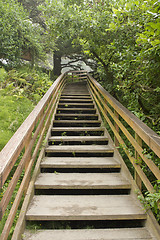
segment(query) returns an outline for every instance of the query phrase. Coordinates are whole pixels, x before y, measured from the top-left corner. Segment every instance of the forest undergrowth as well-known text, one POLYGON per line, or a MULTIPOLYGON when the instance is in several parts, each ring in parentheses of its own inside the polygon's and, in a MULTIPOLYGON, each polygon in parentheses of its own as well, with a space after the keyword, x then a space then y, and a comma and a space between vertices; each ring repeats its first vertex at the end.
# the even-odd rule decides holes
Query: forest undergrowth
POLYGON ((39 69, 32 69, 27 66, 22 66, 17 68, 8 71, 3 68, 0 68, 0 151, 2 149, 26 118, 45 93, 53 83, 50 79, 48 75, 39 69))

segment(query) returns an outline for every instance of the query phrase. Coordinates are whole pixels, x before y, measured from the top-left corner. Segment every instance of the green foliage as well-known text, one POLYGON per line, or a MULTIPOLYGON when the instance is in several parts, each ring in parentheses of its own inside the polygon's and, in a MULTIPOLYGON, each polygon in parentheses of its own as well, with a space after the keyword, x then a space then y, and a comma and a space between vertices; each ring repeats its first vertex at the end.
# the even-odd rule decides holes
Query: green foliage
POLYGON ((47 74, 46 74, 39 70, 33 69, 32 70, 27 67, 22 67, 18 69, 13 69, 7 72, 2 68, 0 68, 0 77, 1 81, 0 96, 0 149, 2 149, 17 129, 23 122, 35 106, 52 84, 47 74))
POLYGON ((27 12, 23 9, 22 5, 19 4, 17 0, 3 0, 5 1, 0 1, 0 33, 1 31, 0 40, 0 57, 6 59, 10 65, 13 65, 18 64, 16 63, 20 61, 20 56, 21 56, 23 52, 33 52, 31 53, 37 56, 38 56, 42 53, 43 45, 41 41, 41 35, 42 31, 39 25, 37 24, 33 24, 28 15, 27 12))
POLYGON ((14 133, 23 122, 25 119, 29 114, 33 108, 33 105, 31 101, 25 97, 24 97, 20 99, 14 96, 9 96, 5 95, 5 96, 1 94, 1 90, 0 93, 0 148, 1 150, 14 133))
POLYGON ((2 87, 2 94, 6 95, 5 94, 14 96, 18 99, 25 97, 29 98, 33 103, 37 103, 40 99, 42 97, 52 84, 54 82, 50 81, 50 80, 48 75, 40 70, 32 69, 26 66, 27 67, 22 67, 17 70, 15 69, 8 71, 8 74, 3 82, 2 87))
MULTIPOLYGON (((2 84, 5 79, 7 75, 7 73, 4 68, 0 68, 0 80, 1 84, 2 84)), ((3 86, 1 86, 1 87, 2 87, 3 86)))
POLYGON ((154 188, 155 192, 153 193, 145 192, 145 196, 139 195, 138 197, 143 204, 146 210, 151 209, 158 221, 159 223, 160 221, 160 181, 158 180, 156 184, 155 183, 154 188))
POLYGON ((141 0, 134 0, 115 1, 111 0, 97 1, 77 1, 73 3, 73 1, 64 0, 62 1, 46 1, 46 5, 40 6, 46 20, 46 25, 55 38, 63 38, 65 37, 74 39, 73 44, 81 45, 84 52, 88 57, 97 61, 97 70, 101 79, 101 84, 129 109, 143 120, 156 131, 158 131, 160 119, 160 97, 159 93, 160 85, 159 77, 160 61, 160 14, 159 1, 153 0, 149 0, 145 1, 141 0))

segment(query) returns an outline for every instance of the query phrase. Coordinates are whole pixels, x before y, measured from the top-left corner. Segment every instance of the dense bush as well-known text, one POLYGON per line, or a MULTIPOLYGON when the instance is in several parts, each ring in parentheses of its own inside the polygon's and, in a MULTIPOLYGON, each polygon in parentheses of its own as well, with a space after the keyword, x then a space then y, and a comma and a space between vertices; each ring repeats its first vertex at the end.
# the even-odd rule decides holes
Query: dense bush
POLYGON ((0 38, 0 57, 6 60, 11 66, 15 66, 16 64, 20 62, 20 56, 25 52, 29 52, 32 54, 33 58, 38 57, 42 54, 43 47, 42 36, 42 30, 39 24, 33 23, 29 17, 29 13, 24 10, 23 6, 19 4, 17 0, 4 0, 0 2, 0 33, 1 31, 0 38))
POLYGON ((32 110, 33 108, 38 102, 52 84, 47 74, 39 70, 31 69, 27 67, 22 67, 18 69, 13 69, 7 72, 4 68, 0 68, 0 149, 2 149, 7 142, 17 129, 22 123, 32 110))

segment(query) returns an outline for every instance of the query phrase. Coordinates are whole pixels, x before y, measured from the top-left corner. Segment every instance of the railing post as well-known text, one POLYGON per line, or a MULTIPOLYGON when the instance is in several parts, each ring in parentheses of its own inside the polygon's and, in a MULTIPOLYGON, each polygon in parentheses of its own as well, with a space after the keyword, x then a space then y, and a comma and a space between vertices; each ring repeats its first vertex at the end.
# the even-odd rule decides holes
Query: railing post
MULTIPOLYGON (((27 151, 31 141, 32 137, 32 131, 30 135, 29 135, 25 144, 25 153, 27 151)), ((32 152, 30 152, 27 158, 27 161, 25 163, 25 172, 26 172, 30 162, 32 154, 30 153, 32 152)), ((24 193, 26 196, 27 189, 27 185, 28 187, 29 181, 30 180, 28 177, 28 182, 26 183, 26 187, 24 189, 24 193)))
MULTIPOLYGON (((135 169, 135 171, 134 176, 136 183, 140 190, 142 189, 142 181, 140 177, 136 171, 135 169)), ((137 165, 141 165, 141 158, 137 151, 136 150, 135 148, 135 157, 137 161, 136 165, 137 163, 137 165)), ((136 132, 135 134, 135 139, 138 144, 142 147, 142 140, 136 132)))
MULTIPOLYGON (((29 146, 30 142, 32 138, 32 132, 28 137, 25 144, 25 152, 26 152, 29 146)), ((31 157, 31 151, 30 154, 28 156, 27 160, 25 164, 25 172, 28 167, 31 157)))
POLYGON ((107 116, 108 114, 108 112, 105 106, 106 105, 108 105, 108 101, 104 98, 103 100, 105 104, 105 105, 102 106, 106 114, 107 116))
MULTIPOLYGON (((116 147, 118 147, 119 146, 119 142, 115 135, 114 136, 114 142, 116 147)), ((116 122, 114 122, 115 128, 118 133, 119 133, 119 127, 116 122)), ((119 119, 119 115, 115 109, 114 112, 115 118, 119 119)))

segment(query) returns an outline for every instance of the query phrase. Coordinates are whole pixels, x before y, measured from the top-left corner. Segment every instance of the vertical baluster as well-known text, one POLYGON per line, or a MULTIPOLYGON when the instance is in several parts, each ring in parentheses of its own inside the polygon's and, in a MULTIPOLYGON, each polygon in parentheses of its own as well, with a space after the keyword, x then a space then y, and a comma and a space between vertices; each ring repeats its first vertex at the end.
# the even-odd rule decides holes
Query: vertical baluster
MULTIPOLYGON (((114 136, 114 142, 116 147, 118 147, 119 146, 119 142, 115 135, 114 136)), ((119 127, 116 122, 114 122, 115 128, 118 133, 119 133, 119 127)), ((119 119, 119 115, 115 109, 114 112, 115 118, 119 119)))
MULTIPOLYGON (((29 145, 32 138, 32 132, 28 137, 25 144, 25 153, 28 149, 29 145)), ((25 164, 25 171, 28 167, 28 165, 30 161, 31 157, 31 151, 30 154, 28 154, 27 160, 25 164)))
MULTIPOLYGON (((107 107, 108 102, 102 95, 102 99, 103 99, 105 104, 103 105, 102 105, 104 112, 105 110, 105 112, 107 116, 108 112, 105 106, 106 105, 107 107)), ((105 118, 104 117, 103 115, 102 118, 103 122, 107 125, 107 122, 105 118)), ((106 128, 107 128, 107 127, 106 126, 106 128)))
MULTIPOLYGON (((142 189, 142 182, 140 177, 136 171, 136 169, 134 175, 136 183, 140 190, 142 189)), ((141 158, 137 151, 136 150, 135 148, 135 157, 137 161, 137 164, 140 165, 141 165, 141 158)), ((136 132, 135 134, 135 139, 140 146, 142 147, 142 140, 136 132)))
MULTIPOLYGON (((32 131, 31 133, 28 137, 25 145, 25 153, 28 149, 30 144, 30 142, 32 138, 32 131)), ((25 163, 25 172, 27 170, 29 163, 31 159, 31 150, 27 157, 27 161, 25 163)), ((27 189, 29 182, 30 179, 28 177, 28 181, 27 181, 25 186, 24 193, 26 196, 27 189)))

